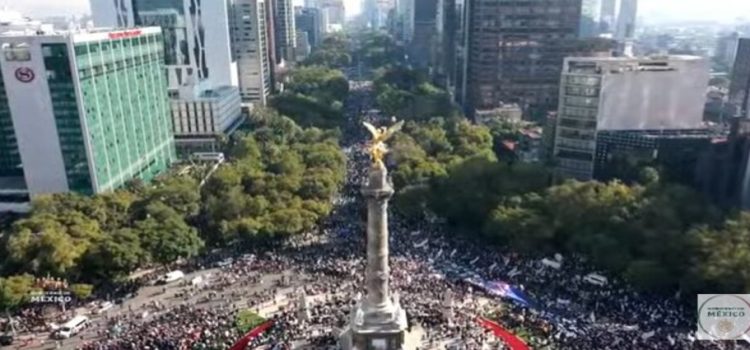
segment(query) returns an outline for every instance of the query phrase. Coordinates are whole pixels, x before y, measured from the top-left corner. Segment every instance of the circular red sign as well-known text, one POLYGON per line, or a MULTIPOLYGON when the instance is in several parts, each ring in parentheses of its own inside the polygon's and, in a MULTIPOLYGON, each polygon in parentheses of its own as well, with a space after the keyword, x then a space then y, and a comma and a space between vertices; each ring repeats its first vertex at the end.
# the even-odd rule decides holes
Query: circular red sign
POLYGON ((34 71, 30 68, 26 67, 20 67, 22 68, 18 68, 15 72, 15 77, 20 81, 24 83, 29 83, 35 79, 35 75, 34 71))

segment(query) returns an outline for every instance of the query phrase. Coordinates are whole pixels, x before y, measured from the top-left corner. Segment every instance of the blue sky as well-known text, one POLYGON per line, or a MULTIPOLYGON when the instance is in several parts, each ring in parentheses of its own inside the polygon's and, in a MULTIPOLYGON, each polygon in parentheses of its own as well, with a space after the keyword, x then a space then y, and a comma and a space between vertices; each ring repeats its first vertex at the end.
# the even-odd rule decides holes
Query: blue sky
MULTIPOLYGON (((710 20, 731 21, 740 16, 750 19, 750 0, 639 0, 639 15, 649 20, 710 20)), ((6 4, 10 8, 34 17, 38 17, 59 14, 74 14, 88 12, 88 4, 90 0, 27 0, 23 1, 9 0, 0 0, 0 5, 6 4)), ((348 10, 358 11, 360 0, 344 0, 348 10)), ((302 0, 295 0, 295 2, 302 2, 302 0)))

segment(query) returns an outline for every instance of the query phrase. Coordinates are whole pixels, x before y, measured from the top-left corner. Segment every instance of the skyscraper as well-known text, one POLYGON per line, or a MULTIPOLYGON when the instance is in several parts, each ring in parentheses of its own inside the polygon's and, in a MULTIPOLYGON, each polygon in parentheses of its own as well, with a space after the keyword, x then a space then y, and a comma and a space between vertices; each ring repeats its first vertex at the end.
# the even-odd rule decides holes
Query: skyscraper
POLYGON ((635 38, 635 34, 637 11, 637 0, 620 0, 620 8, 617 17, 617 25, 615 34, 615 38, 620 42, 631 41, 635 38))
POLYGON ((719 36, 717 40, 716 49, 713 57, 716 61, 729 67, 733 65, 735 60, 740 36, 738 32, 734 32, 719 36))
POLYGON ((466 55, 466 100, 464 106, 470 116, 478 109, 489 109, 509 103, 518 103, 531 115, 542 116, 556 105, 560 70, 564 58, 579 49, 577 41, 581 10, 581 0, 502 1, 488 0, 466 1, 467 48, 466 55))
POLYGON ((616 25, 617 17, 617 0, 602 0, 601 2, 600 21, 600 33, 614 33, 616 25))
POLYGON ((345 8, 343 0, 320 0, 319 7, 322 11, 321 18, 322 16, 323 27, 325 32, 331 32, 341 30, 345 22, 345 8))
POLYGON ((581 21, 579 31, 580 37, 584 38, 591 37, 597 37, 601 32, 601 20, 602 0, 582 0, 582 6, 581 21))
POLYGON ((36 35, 0 36, 3 53, 1 62, 2 86, 0 90, 0 123, 3 135, 0 139, 3 155, 0 159, 0 174, 7 176, 21 176, 29 196, 72 191, 87 194, 99 193, 116 189, 131 179, 138 178, 148 181, 169 167, 176 157, 167 95, 163 43, 164 37, 158 26, 117 31, 58 32, 36 35))
POLYGON ((176 91, 184 87, 191 88, 199 82, 204 81, 211 87, 226 86, 237 86, 237 65, 232 54, 229 26, 230 8, 228 1, 209 1, 197 2, 190 0, 90 0, 95 25, 99 27, 110 27, 123 28, 146 25, 159 26, 164 30, 166 57, 170 86, 170 90, 176 91))
POLYGON ((267 19, 270 11, 267 7, 272 0, 237 0, 234 12, 234 46, 239 68, 240 92, 243 103, 252 103, 260 105, 266 105, 267 97, 271 92, 273 87, 272 73, 274 64, 271 53, 273 49, 270 40, 267 19))
POLYGON ((364 17, 367 25, 372 28, 379 28, 380 21, 379 16, 378 9, 377 0, 363 0, 362 8, 363 8, 362 14, 364 17))
POLYGON ((426 68, 431 67, 434 62, 433 56, 436 50, 441 49, 438 34, 437 20, 438 14, 438 1, 434 0, 414 0, 414 30, 412 39, 409 46, 409 52, 410 60, 417 68, 426 68))
POLYGON ((173 123, 179 153, 187 155, 194 151, 211 150, 215 148, 218 135, 231 133, 241 117, 238 84, 238 67, 236 57, 232 49, 231 16, 231 1, 155 0, 91 0, 91 6, 96 26, 108 27, 159 26, 163 30, 166 68, 168 83, 168 95, 171 100, 173 123), (215 114, 219 111, 232 114, 228 115, 215 114), (224 130, 218 126, 228 126, 224 130))
POLYGON ((458 40, 457 38, 458 32, 458 18, 461 11, 457 4, 456 0, 439 0, 437 19, 437 35, 440 42, 435 52, 436 57, 435 62, 435 80, 441 87, 446 88, 449 92, 454 93, 454 88, 456 84, 456 60, 458 40))
POLYGON ((296 34, 295 15, 292 0, 272 0, 275 2, 274 7, 274 19, 275 37, 276 63, 280 64, 284 61, 291 62, 295 62, 296 34))
POLYGON ((414 10, 415 0, 398 0, 396 11, 399 23, 399 32, 397 36, 399 39, 406 43, 411 42, 414 32, 414 10))
POLYGON ((750 38, 740 38, 738 42, 732 73, 729 91, 729 101, 736 106, 741 114, 750 118, 750 38))
POLYGON ((594 175, 597 159, 606 158, 606 150, 600 142, 624 142, 637 140, 646 141, 668 136, 674 139, 680 135, 680 131, 694 130, 702 128, 704 99, 709 77, 709 66, 707 60, 692 56, 672 56, 665 58, 567 58, 563 67, 553 153, 558 165, 558 171, 561 176, 589 181, 594 175))
POLYGON ((309 44, 313 47, 319 44, 322 40, 323 25, 322 20, 321 10, 317 8, 297 7, 295 10, 295 18, 297 30, 307 33, 309 44))

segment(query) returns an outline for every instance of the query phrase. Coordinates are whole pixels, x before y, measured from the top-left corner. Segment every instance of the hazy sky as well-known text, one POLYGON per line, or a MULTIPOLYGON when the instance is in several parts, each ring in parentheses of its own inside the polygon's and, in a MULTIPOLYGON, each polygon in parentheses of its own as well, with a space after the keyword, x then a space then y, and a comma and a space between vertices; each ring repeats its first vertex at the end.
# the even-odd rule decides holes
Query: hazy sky
MULTIPOLYGON (((709 20, 732 21, 738 17, 744 17, 750 19, 750 0, 639 0, 639 15, 649 21, 658 20, 709 20)), ((27 0, 23 1, 13 0, 0 0, 0 5, 6 5, 10 8, 34 17, 46 16, 60 14, 75 14, 89 12, 88 6, 89 0, 27 0)), ((345 0, 348 10, 359 11, 359 0, 345 0)), ((293 0, 298 4, 304 0, 293 0)))

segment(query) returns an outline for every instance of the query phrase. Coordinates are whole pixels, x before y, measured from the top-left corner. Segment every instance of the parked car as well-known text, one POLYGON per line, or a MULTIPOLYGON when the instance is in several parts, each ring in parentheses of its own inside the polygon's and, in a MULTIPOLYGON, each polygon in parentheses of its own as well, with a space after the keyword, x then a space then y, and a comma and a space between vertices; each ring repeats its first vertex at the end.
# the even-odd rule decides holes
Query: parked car
POLYGON ((93 310, 93 314, 100 314, 104 313, 114 307, 114 303, 108 301, 102 303, 97 307, 93 310))
POLYGON ((10 334, 5 334, 7 335, 0 335, 0 346, 9 346, 13 344, 14 340, 14 336, 10 334))

